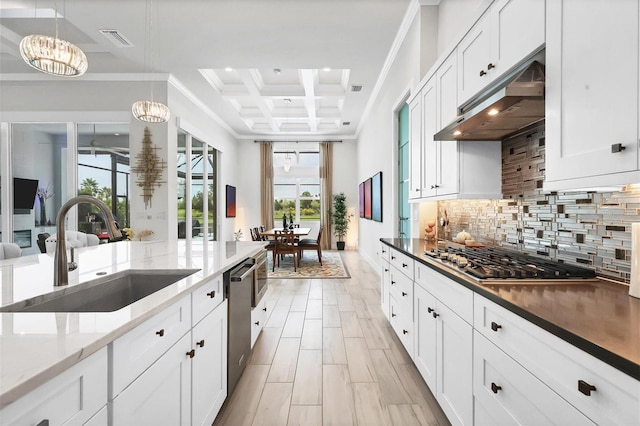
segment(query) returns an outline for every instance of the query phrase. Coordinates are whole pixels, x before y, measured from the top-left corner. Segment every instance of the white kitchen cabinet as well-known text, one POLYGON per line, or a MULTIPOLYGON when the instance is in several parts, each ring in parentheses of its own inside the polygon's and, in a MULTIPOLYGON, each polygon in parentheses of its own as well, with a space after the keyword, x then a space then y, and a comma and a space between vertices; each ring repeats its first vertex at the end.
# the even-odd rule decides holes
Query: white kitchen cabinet
POLYGON ((458 105, 462 105, 471 99, 480 92, 490 83, 536 51, 540 49, 545 40, 545 2, 541 0, 496 0, 475 24, 457 47, 458 67, 458 105))
POLYGON ((113 401, 113 426, 128 425, 181 425, 186 426, 191 424, 191 334, 186 334, 173 346, 132 383, 121 392, 113 401))
POLYGON ((192 324, 196 324, 200 321, 223 301, 223 283, 222 285, 223 275, 219 275, 210 279, 203 285, 194 291, 191 296, 192 308, 192 324))
POLYGON ((639 113, 639 1, 635 0, 609 2, 574 0, 547 1, 546 38, 546 163, 545 190, 563 190, 635 183, 640 182, 638 144, 640 118, 639 113))
POLYGON ((263 329, 265 324, 268 317, 269 312, 268 301, 269 303, 268 292, 271 290, 267 290, 267 294, 264 295, 256 307, 252 308, 251 315, 251 347, 252 349, 259 335, 263 329))
POLYGON ((104 426, 108 424, 108 408, 109 407, 105 406, 82 426, 104 426))
POLYGON ((380 247, 379 254, 381 266, 381 304, 384 315, 389 319, 389 301, 390 281, 391 277, 390 272, 390 247, 380 241, 380 247))
MULTIPOLYGON (((420 199, 429 201, 454 198, 501 198, 501 141, 433 141, 434 134, 457 115, 456 92, 456 55, 451 55, 436 72, 435 76, 428 80, 422 88, 419 96, 422 113, 422 148, 420 162, 422 168, 421 175, 422 181, 417 192, 417 185, 411 183, 414 195, 420 193, 420 199)), ((412 157, 412 162, 417 161, 412 157)))
POLYGON ((417 199, 421 197, 421 189, 420 185, 422 180, 422 147, 423 143, 422 132, 422 101, 419 94, 409 103, 409 151, 410 155, 409 164, 409 199, 417 199))
POLYGON ((513 425, 513 424, 530 425, 595 425, 590 420, 505 353, 479 333, 474 332, 474 355, 474 422, 476 426, 513 425))
POLYGON ((474 297, 474 325, 475 329, 526 369, 549 388, 549 392, 554 392, 559 395, 596 424, 633 425, 640 424, 640 415, 638 401, 640 401, 640 382, 626 374, 599 360, 567 342, 476 293, 474 297))
POLYGON ((416 268, 416 281, 414 287, 414 360, 418 369, 435 396, 450 421, 454 424, 469 425, 473 423, 472 368, 473 344, 473 328, 464 318, 473 319, 473 296, 470 291, 434 271, 427 273, 426 269, 419 273, 419 269, 428 267, 418 264, 416 268))
POLYGON ((227 397, 227 299, 200 322, 193 327, 191 347, 195 352, 191 360, 192 364, 191 373, 191 388, 192 426, 211 425, 227 397))
POLYGON ((414 325, 412 315, 412 310, 408 310, 405 302, 398 301, 392 292, 389 297, 389 309, 390 317, 389 321, 393 329, 410 357, 413 358, 414 334, 414 325))
POLYGON ((49 426, 68 425, 81 425, 88 421, 107 404, 107 349, 103 348, 4 408, 0 412, 0 425, 37 425, 46 420, 49 426))

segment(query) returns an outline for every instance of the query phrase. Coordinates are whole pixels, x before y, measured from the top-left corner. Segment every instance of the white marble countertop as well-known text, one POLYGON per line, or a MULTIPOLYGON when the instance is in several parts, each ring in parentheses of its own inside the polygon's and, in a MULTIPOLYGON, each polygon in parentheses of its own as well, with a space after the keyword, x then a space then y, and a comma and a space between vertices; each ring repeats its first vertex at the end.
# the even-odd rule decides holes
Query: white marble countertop
POLYGON ((0 261, 0 307, 33 297, 65 289, 96 278, 98 272, 110 274, 130 269, 201 269, 199 271, 117 311, 97 313, 0 313, 0 408, 4 407, 75 364, 199 287, 208 279, 219 275, 262 249, 264 242, 211 242, 186 246, 183 241, 174 242, 158 241, 143 242, 125 241, 76 250, 77 270, 69 273, 69 287, 53 287, 53 254, 41 254, 0 261))

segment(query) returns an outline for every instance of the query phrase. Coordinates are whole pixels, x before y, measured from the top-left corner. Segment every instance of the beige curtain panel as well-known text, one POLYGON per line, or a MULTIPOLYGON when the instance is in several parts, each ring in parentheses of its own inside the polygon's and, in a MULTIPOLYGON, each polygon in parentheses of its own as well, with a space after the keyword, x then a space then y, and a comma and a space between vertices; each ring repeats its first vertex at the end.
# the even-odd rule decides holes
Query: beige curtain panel
POLYGON ((333 147, 331 142, 322 142, 320 145, 320 165, 319 169, 321 202, 320 223, 324 228, 320 243, 322 249, 331 249, 331 241, 332 231, 330 221, 329 212, 333 207, 332 180, 333 147))
POLYGON ((260 185, 261 193, 261 220, 263 225, 268 229, 272 228, 274 224, 274 215, 273 178, 273 146, 271 142, 260 143, 261 157, 261 181, 260 185))

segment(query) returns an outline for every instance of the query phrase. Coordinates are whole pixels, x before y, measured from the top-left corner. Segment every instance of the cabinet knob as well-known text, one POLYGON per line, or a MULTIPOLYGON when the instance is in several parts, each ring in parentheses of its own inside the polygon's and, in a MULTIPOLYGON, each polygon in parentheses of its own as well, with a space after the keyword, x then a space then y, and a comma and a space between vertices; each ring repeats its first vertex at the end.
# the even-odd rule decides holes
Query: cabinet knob
POLYGON ((596 391, 596 387, 582 380, 578 380, 578 390, 582 393, 587 396, 590 396, 592 391, 596 391))
POLYGON ((487 74, 487 72, 483 70, 482 69, 479 73, 480 78, 481 77, 487 74))
POLYGON ((416 192, 420 192, 420 188, 416 188, 415 191, 416 192))
POLYGON ((389 272, 389 269, 385 268, 384 269, 385 272, 389 272))
POLYGON ((193 349, 188 352, 185 354, 191 358, 193 358, 195 355, 195 350, 193 349))
POLYGON ((386 253, 386 249, 385 251, 383 248, 382 253, 386 253))
POLYGON ((491 329, 495 332, 499 331, 497 330, 503 327, 495 322, 491 322, 491 329))
POLYGON ((254 324, 257 326, 261 325, 260 324, 259 320, 258 322, 257 320, 254 324))
POLYGON ((408 331, 403 329, 403 333, 404 335, 408 334, 408 331))
POLYGON ((391 314, 392 317, 396 317, 398 315, 394 313, 391 314))
POLYGON ((161 337, 165 336, 164 335, 164 331, 165 333, 164 329, 160 329, 158 332, 157 330, 155 334, 161 337))
POLYGON ((430 307, 429 306, 427 310, 428 312, 429 313, 435 312, 434 311, 434 309, 430 307))
POLYGON ((487 66, 487 69, 490 70, 496 67, 495 66, 493 63, 489 63, 487 66))
POLYGON ((620 143, 616 143, 618 144, 612 144, 611 147, 611 152, 613 153, 617 153, 625 150, 626 148, 625 146, 620 143))
POLYGON ((407 293, 406 292, 402 292, 402 295, 403 297, 407 295, 407 293))
POLYGON ((402 267, 404 268, 408 267, 408 264, 404 263, 402 263, 402 267))
POLYGON ((210 298, 214 298, 215 296, 215 291, 212 291, 206 294, 206 295, 210 297, 210 298))
POLYGON ((391 282, 391 286, 392 285, 396 284, 396 282, 392 280, 391 282))
POLYGON ((203 346, 204 348, 205 340, 203 339, 195 344, 198 344, 196 345, 202 348, 203 346))
POLYGON ((432 312, 433 319, 434 318, 436 318, 441 315, 439 314, 434 311, 435 312, 432 312))
POLYGON ((431 188, 432 189, 436 189, 440 187, 439 185, 435 184, 436 185, 431 185, 430 189, 431 188))
POLYGON ((392 255, 391 254, 391 259, 394 260, 396 259, 396 257, 392 255))
POLYGON ((498 391, 502 390, 502 387, 497 385, 496 384, 492 382, 491 385, 491 389, 494 394, 497 394, 498 392, 498 391))
POLYGON ((267 312, 267 307, 265 306, 262 310, 265 312, 267 312))

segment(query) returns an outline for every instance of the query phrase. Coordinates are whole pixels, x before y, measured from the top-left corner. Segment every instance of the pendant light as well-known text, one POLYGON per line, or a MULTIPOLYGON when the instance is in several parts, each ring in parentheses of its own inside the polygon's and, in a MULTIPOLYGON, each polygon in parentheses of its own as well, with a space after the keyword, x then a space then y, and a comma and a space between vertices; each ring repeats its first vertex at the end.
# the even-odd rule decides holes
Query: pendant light
POLYGON ((37 70, 51 75, 69 77, 75 77, 83 75, 88 70, 88 62, 85 53, 79 48, 70 42, 58 38, 58 24, 57 1, 54 5, 55 21, 55 37, 34 34, 24 37, 21 41, 19 46, 20 54, 26 63, 37 70))
POLYGON ((291 158, 288 151, 287 153, 286 151, 284 162, 284 170, 285 172, 289 172, 291 168, 292 163, 291 158))
MULTIPOLYGON (((151 100, 142 100, 135 102, 132 106, 132 112, 135 118, 143 122, 158 123, 163 123, 168 121, 170 117, 170 111, 167 106, 160 102, 154 101, 153 92, 153 79, 150 77, 150 82, 151 100)), ((149 61, 152 74, 153 72, 153 51, 152 32, 153 28, 152 23, 152 0, 147 0, 146 5, 146 25, 148 29, 148 36, 144 43, 149 42, 149 61)), ((145 68, 146 66, 146 59, 147 50, 145 45, 145 68)))

